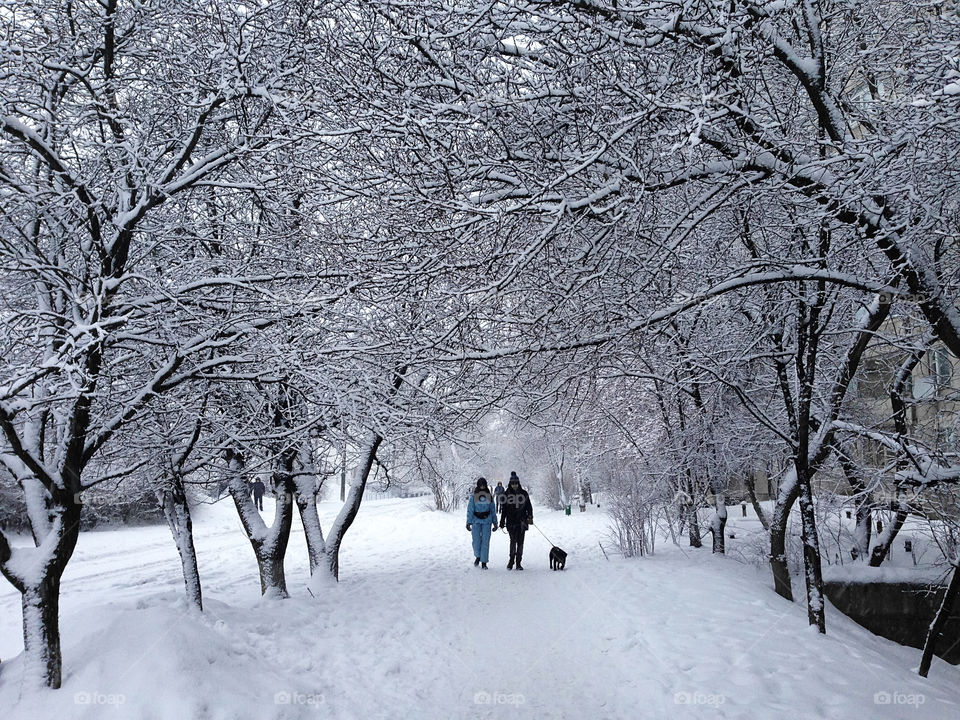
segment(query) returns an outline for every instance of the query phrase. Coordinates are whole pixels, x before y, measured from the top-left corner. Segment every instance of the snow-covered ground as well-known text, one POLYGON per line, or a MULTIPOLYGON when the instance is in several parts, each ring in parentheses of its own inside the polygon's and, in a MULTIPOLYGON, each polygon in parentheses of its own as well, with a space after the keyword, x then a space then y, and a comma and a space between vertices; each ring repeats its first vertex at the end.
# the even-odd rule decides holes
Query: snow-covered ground
MULTIPOLYGON (((490 571, 475 569, 463 516, 426 511, 422 499, 366 501, 341 550, 341 582, 314 599, 306 592, 306 555, 302 532, 293 534, 286 567, 291 600, 262 601, 253 555, 231 507, 225 502, 198 512, 196 531, 206 610, 202 616, 185 611, 176 550, 165 527, 84 533, 65 577, 61 610, 65 682, 61 691, 25 691, 21 684, 19 596, 7 585, 0 587, 0 708, 1 718, 227 719, 318 718, 529 718, 624 719, 697 718, 960 718, 960 670, 936 659, 928 681, 914 675, 920 653, 874 636, 830 608, 826 638, 808 628, 804 606, 783 601, 772 592, 767 574, 727 557, 661 544, 655 556, 628 560, 602 554, 598 541, 608 549, 606 516, 597 510, 569 515, 537 510, 538 527, 570 553, 566 572, 551 572, 547 565, 548 543, 533 529, 528 533, 524 573, 506 571, 508 536, 499 533, 493 540, 490 571)), ((323 504, 321 517, 328 526, 338 507, 323 504)))

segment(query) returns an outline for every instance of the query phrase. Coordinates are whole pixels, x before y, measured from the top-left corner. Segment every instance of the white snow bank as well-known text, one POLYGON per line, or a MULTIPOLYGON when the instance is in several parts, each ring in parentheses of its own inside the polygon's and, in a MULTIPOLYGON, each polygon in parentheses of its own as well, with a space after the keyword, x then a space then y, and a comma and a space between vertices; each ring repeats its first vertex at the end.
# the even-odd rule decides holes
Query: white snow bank
POLYGON ((300 716, 281 704, 265 704, 262 699, 284 690, 293 693, 310 685, 290 678, 290 668, 276 668, 266 661, 256 643, 250 642, 247 628, 237 633, 231 623, 238 610, 217 602, 210 602, 204 616, 189 610, 179 598, 165 593, 127 607, 113 605, 76 614, 68 620, 74 629, 64 650, 67 661, 63 687, 58 691, 44 691, 24 696, 16 685, 20 662, 3 663, 0 686, 5 718, 163 718, 208 718, 212 720, 248 717, 252 707, 264 708, 256 714, 264 719, 300 716))
POLYGON ((871 567, 864 563, 851 563, 843 566, 823 566, 823 576, 825 581, 856 583, 882 582, 887 583, 909 583, 921 585, 930 584, 945 584, 949 579, 951 568, 947 566, 941 567, 928 565, 911 567, 907 566, 891 566, 871 567))

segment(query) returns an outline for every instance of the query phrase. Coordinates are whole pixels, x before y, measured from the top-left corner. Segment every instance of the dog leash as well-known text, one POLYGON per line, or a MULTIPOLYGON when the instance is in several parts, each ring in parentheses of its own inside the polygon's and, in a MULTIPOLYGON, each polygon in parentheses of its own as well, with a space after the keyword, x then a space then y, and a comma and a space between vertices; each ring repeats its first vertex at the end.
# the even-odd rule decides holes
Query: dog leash
POLYGON ((551 546, 555 546, 555 542, 554 544, 542 531, 539 527, 532 522, 528 523, 537 529, 538 531, 551 546))

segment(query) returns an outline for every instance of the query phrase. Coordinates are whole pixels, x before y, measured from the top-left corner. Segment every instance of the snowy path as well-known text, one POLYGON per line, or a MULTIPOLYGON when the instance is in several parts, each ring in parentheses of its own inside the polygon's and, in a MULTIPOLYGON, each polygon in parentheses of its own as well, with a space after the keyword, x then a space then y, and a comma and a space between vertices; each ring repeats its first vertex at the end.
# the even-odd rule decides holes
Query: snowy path
MULTIPOLYGON (((654 558, 605 560, 597 545, 607 530, 602 513, 538 513, 538 525, 571 553, 565 573, 552 573, 547 566, 548 544, 533 530, 528 536, 524 573, 506 572, 507 537, 495 536, 489 572, 474 568, 462 517, 424 511, 418 499, 367 502, 343 545, 342 581, 314 600, 305 592, 306 568, 302 533, 294 533, 286 570, 293 598, 279 603, 261 600, 253 557, 232 510, 225 503, 206 509, 195 528, 207 606, 203 618, 183 611, 178 559, 165 527, 84 534, 64 582, 63 619, 65 682, 63 691, 24 695, 20 686, 20 641, 18 597, 5 585, 0 591, 0 718, 226 719, 317 718, 625 718, 960 718, 960 670, 936 660, 930 682, 911 674, 919 653, 872 636, 831 609, 827 638, 808 630, 804 608, 776 598, 765 575, 729 559, 663 545, 654 558)), ((321 510, 327 525, 337 508, 330 503, 321 510)))

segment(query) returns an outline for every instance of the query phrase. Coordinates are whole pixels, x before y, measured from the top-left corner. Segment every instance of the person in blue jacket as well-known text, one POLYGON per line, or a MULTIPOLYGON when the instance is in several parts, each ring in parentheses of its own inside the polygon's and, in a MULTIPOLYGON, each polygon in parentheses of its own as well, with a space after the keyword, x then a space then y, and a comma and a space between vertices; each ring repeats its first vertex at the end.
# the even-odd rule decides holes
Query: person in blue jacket
POLYGON ((468 502, 466 529, 472 532, 473 548, 475 556, 474 566, 481 565, 483 569, 487 569, 491 533, 497 526, 497 515, 494 498, 489 489, 486 479, 481 476, 477 482, 475 489, 468 502))

